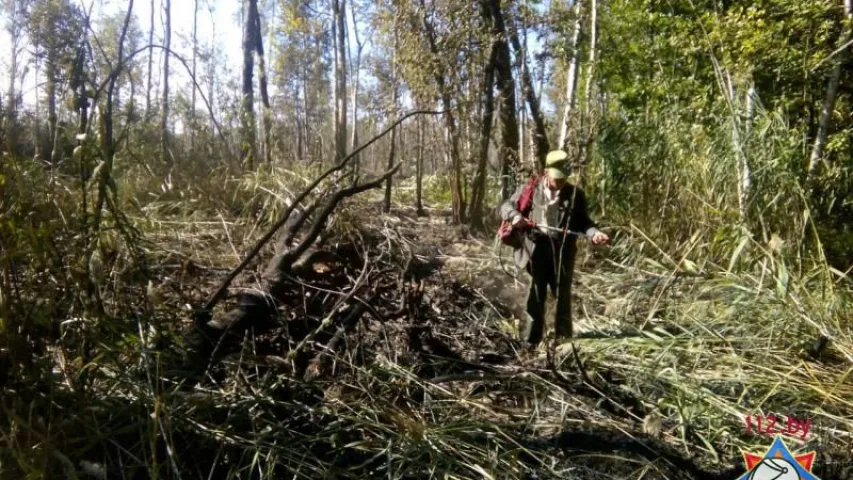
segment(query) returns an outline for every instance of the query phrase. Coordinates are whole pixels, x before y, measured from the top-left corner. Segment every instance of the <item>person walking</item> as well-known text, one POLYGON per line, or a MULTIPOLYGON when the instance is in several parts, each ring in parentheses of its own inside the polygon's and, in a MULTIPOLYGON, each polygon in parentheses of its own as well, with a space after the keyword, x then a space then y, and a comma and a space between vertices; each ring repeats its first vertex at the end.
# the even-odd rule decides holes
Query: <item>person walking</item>
POLYGON ((558 339, 572 337, 573 333, 571 305, 571 289, 578 237, 589 238, 594 245, 602 245, 610 242, 610 237, 599 229, 588 215, 586 198, 582 189, 568 182, 570 171, 567 152, 556 149, 547 155, 545 170, 515 192, 500 208, 501 217, 521 239, 514 250, 514 261, 519 270, 526 270, 531 277, 526 307, 527 319, 523 323, 522 338, 531 345, 537 345, 543 338, 545 327, 545 308, 548 286, 556 298, 555 334, 558 339))

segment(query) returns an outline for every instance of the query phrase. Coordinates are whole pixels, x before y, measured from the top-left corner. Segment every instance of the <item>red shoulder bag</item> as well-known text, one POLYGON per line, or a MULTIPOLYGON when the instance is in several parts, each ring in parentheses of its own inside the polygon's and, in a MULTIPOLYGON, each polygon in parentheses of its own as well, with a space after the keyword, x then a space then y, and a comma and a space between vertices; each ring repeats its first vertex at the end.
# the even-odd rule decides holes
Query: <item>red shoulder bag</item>
MULTIPOLYGON (((514 249, 521 248, 523 241, 523 234, 521 230, 513 227, 512 223, 507 220, 502 220, 497 233, 502 244, 512 247, 514 249)), ((517 203, 516 208, 524 217, 527 217, 532 209, 533 203, 533 197, 537 183, 540 179, 540 174, 530 179, 522 191, 522 193, 517 203)))

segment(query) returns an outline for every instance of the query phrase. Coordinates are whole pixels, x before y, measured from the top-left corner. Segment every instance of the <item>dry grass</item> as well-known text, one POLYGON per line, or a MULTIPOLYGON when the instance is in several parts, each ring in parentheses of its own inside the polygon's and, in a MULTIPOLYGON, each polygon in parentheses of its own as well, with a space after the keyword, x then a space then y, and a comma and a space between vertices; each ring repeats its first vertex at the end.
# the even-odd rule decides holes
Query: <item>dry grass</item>
MULTIPOLYGON (((307 383, 287 366, 287 347, 278 356, 262 351, 263 339, 246 338, 242 350, 231 356, 200 385, 180 385, 181 376, 165 370, 182 351, 179 330, 190 321, 187 305, 195 307, 283 207, 290 186, 280 173, 190 189, 182 198, 158 198, 127 214, 141 231, 154 295, 126 257, 121 275, 116 263, 101 286, 108 316, 78 331, 71 322, 34 369, 37 389, 19 385, 3 394, 2 478, 86 477, 105 472, 109 478, 434 478, 609 478, 703 478, 671 466, 679 458, 690 458, 707 471, 735 466, 742 447, 760 451, 770 440, 745 434, 745 414, 809 417, 814 423, 805 443, 791 438, 792 446, 820 449, 819 467, 851 448, 853 342, 850 279, 818 262, 809 263, 776 245, 734 241, 727 262, 710 262, 706 253, 715 248, 701 235, 681 244, 657 242, 639 228, 622 228, 610 250, 585 251, 576 282, 577 349, 590 383, 584 383, 570 344, 529 352, 512 341, 512 313, 527 283, 506 277, 491 238, 467 237, 439 220, 377 214, 374 196, 351 202, 330 225, 336 242, 367 231, 384 240, 363 246, 377 255, 442 261, 444 268, 426 279, 425 327, 470 363, 495 352, 510 361, 474 373, 437 357, 419 356, 406 347, 411 324, 366 322, 347 338, 348 348, 334 359, 331 375, 307 383), (821 334, 830 339, 824 351, 812 359, 808 351, 821 334), (90 357, 81 356, 76 340, 95 338, 90 357), (642 455, 633 439, 649 444, 658 455, 642 455), (216 187, 229 193, 215 196, 216 187)), ((251 271, 240 278, 234 289, 257 287, 251 271)), ((509 254, 503 251, 503 265, 510 270, 509 254)))

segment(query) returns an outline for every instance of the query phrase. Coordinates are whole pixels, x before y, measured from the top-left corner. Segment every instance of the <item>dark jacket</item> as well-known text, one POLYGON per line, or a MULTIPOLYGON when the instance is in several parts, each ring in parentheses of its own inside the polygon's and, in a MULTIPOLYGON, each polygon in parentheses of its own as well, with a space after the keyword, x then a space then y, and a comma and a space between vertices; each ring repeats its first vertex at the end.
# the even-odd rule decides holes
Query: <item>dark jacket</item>
MULTIPOLYGON (((589 218, 585 194, 582 189, 568 183, 559 193, 558 210, 559 225, 550 225, 563 229, 567 224, 569 231, 592 236, 597 230, 597 225, 589 218)), ((532 255, 538 239, 547 238, 544 233, 537 231, 527 231, 522 247, 514 250, 514 259, 516 266, 520 269, 525 269, 532 255)), ((503 220, 513 222, 522 215, 517 209, 517 203, 526 185, 525 181, 510 198, 501 205, 500 214, 503 220)), ((533 208, 529 218, 538 218, 536 210, 547 208, 544 204, 543 182, 547 181, 544 176, 536 186, 536 191, 533 198, 533 208)), ((563 242, 563 248, 574 249, 578 235, 565 235, 555 232, 550 234, 551 239, 557 242, 563 242)))

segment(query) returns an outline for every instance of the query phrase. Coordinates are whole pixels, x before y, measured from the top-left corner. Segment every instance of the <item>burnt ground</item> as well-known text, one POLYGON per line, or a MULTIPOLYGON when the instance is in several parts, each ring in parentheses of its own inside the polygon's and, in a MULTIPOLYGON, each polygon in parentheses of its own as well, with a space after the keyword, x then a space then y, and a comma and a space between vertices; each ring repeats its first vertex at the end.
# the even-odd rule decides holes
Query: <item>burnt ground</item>
MULTIPOLYGON (((158 276, 173 279, 162 288, 165 298, 152 313, 160 329, 179 316, 186 318, 184 340, 169 341, 167 335, 153 335, 156 357, 143 355, 143 361, 126 361, 121 383, 103 392, 103 403, 70 417, 65 428, 93 432, 80 456, 101 465, 116 478, 150 478, 151 462, 130 462, 130 452, 156 459, 162 476, 186 478, 496 478, 636 478, 733 479, 744 472, 740 458, 722 445, 707 445, 656 411, 653 398, 641 398, 629 387, 624 372, 596 361, 581 345, 545 343, 533 350, 516 340, 516 322, 526 294, 526 277, 515 278, 509 251, 500 259, 489 236, 450 226, 439 212, 423 218, 406 209, 382 216, 373 205, 357 204, 337 212, 327 233, 304 259, 293 265, 281 296, 261 305, 248 293, 258 291, 258 265, 253 266, 232 285, 230 298, 216 310, 213 322, 223 322, 236 307, 251 313, 248 321, 226 328, 212 351, 199 352, 187 305, 199 305, 226 271, 202 258, 217 249, 236 258, 237 248, 212 234, 202 240, 211 249, 173 250, 158 264, 158 276), (169 419, 148 430, 138 420, 159 417, 169 419), (161 379, 152 382, 152 369, 161 379)), ((613 306, 596 295, 588 273, 605 266, 600 255, 581 249, 574 309, 580 338, 613 326, 590 324, 587 311, 607 312, 613 306)), ((840 462, 845 454, 822 450, 816 462, 824 478, 852 478, 840 462)))
MULTIPOLYGON (((377 218, 368 229, 351 220, 365 213, 349 210, 331 226, 334 233, 294 271, 291 287, 277 306, 278 318, 253 336, 249 356, 245 340, 232 344, 233 354, 207 373, 216 381, 226 385, 248 357, 255 372, 246 379, 263 383, 272 377, 288 379, 284 400, 306 402, 315 407, 358 404, 375 406, 403 437, 429 438, 429 431, 457 422, 472 422, 477 433, 460 426, 459 450, 477 444, 514 457, 506 478, 719 478, 733 478, 734 469, 722 469, 643 430, 648 405, 621 388, 619 377, 602 365, 592 365, 577 349, 557 351, 552 344, 531 350, 516 339, 516 322, 526 294, 526 277, 516 278, 509 252, 496 257, 495 245, 463 228, 450 227, 440 214, 418 219, 405 210, 377 218), (492 439, 496 435, 506 436, 506 443, 492 439), (437 401, 451 406, 435 407, 437 401)), ((349 451, 337 468, 360 466, 350 472, 355 478, 391 467, 349 451)), ((448 445, 444 460, 450 470, 467 471, 462 465, 449 466, 465 457, 448 445)), ((407 478, 421 478, 419 462, 411 459, 407 478)), ((363 431, 358 441, 378 441, 363 431)), ((583 260, 581 269, 593 266, 583 260)))

